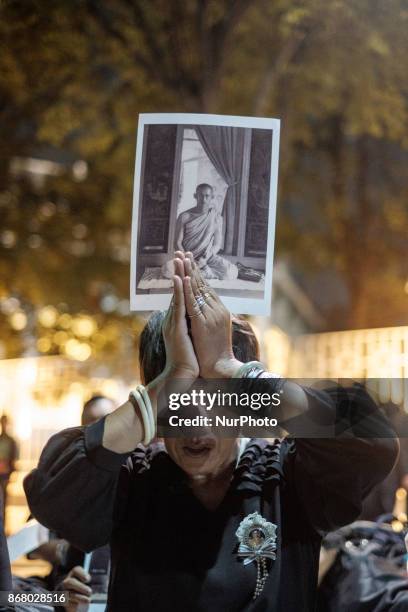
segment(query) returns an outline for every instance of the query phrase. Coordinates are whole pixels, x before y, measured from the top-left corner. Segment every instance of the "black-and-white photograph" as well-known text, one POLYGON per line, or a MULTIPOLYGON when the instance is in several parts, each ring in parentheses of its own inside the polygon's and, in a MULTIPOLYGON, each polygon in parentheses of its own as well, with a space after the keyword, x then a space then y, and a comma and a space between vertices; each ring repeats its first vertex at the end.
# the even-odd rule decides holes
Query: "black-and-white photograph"
POLYGON ((228 308, 238 313, 253 314, 270 314, 279 142, 279 121, 275 119, 206 115, 176 114, 146 114, 139 117, 132 226, 131 303, 132 310, 151 310, 167 308, 172 290, 174 250, 191 251, 205 279, 218 293, 228 308))

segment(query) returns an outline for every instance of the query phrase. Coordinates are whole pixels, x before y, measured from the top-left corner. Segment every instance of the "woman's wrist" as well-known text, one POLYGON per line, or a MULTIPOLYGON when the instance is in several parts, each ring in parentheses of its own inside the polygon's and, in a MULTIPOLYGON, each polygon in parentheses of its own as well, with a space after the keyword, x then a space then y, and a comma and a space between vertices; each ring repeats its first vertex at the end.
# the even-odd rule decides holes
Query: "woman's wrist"
POLYGON ((143 423, 139 413, 135 409, 130 401, 128 400, 113 412, 105 417, 103 440, 102 444, 104 448, 120 454, 131 452, 138 444, 142 442, 144 436, 143 423))
POLYGON ((215 364, 212 372, 208 374, 208 378, 233 378, 234 375, 243 364, 242 362, 233 357, 229 357, 218 360, 215 364))
POLYGON ((153 406, 154 414, 156 417, 157 413, 157 401, 160 393, 167 383, 174 381, 184 380, 187 384, 187 388, 198 376, 198 372, 175 366, 166 366, 164 370, 152 381, 146 386, 146 388, 153 406))
POLYGON ((185 367, 176 365, 166 365, 165 368, 157 378, 148 385, 149 389, 153 387, 154 388, 161 388, 167 381, 172 380, 183 379, 194 380, 199 376, 199 372, 192 368, 185 367))

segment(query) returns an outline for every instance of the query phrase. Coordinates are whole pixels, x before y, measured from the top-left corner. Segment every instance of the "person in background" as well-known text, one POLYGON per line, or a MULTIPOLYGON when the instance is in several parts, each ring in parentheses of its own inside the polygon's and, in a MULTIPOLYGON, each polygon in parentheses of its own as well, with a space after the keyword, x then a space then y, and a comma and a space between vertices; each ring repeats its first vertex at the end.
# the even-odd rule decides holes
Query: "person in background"
MULTIPOLYGON (((46 561, 54 566, 59 566, 58 575, 62 573, 61 567, 66 566, 66 557, 69 544, 65 539, 58 538, 55 533, 51 532, 49 541, 43 544, 27 555, 30 560, 40 559, 46 561)), ((113 400, 105 396, 97 394, 91 397, 83 406, 81 417, 81 425, 83 426, 92 424, 109 414, 114 410, 115 406, 113 400)), ((55 581, 54 570, 49 577, 47 588, 52 589, 55 581)))
POLYGON ((9 422, 7 415, 3 414, 0 420, 1 427, 0 442, 0 488, 2 489, 4 504, 3 503, 2 517, 5 524, 5 512, 7 504, 7 488, 12 472, 15 471, 15 465, 18 455, 18 447, 16 441, 8 432, 9 422))
MULTIPOLYGON (((68 612, 84 611, 90 603, 92 594, 92 589, 88 584, 91 577, 83 568, 84 558, 84 553, 73 546, 68 545, 64 561, 58 569, 59 575, 56 580, 56 590, 69 591, 69 600, 64 609, 68 612)), ((94 395, 85 403, 83 409, 81 417, 81 426, 86 426, 91 425, 112 412, 115 408, 114 402, 110 399, 102 395, 94 395)))
MULTIPOLYGON (((65 608, 68 612, 73 612, 77 610, 80 604, 89 604, 92 591, 87 584, 89 576, 82 567, 85 553, 70 545, 68 541, 58 537, 56 533, 50 532, 50 540, 27 555, 30 560, 37 559, 42 559, 53 565, 53 570, 45 579, 40 581, 35 577, 26 580, 32 580, 36 586, 42 586, 48 590, 64 590, 70 593, 69 602, 65 608)), ((81 425, 86 426, 96 422, 111 413, 115 408, 114 401, 104 395, 94 395, 84 404, 81 416, 81 425)))
POLYGON ((103 395, 95 394, 84 404, 81 416, 81 425, 84 426, 91 424, 97 421, 105 416, 109 414, 115 409, 115 405, 113 401, 109 398, 103 395))

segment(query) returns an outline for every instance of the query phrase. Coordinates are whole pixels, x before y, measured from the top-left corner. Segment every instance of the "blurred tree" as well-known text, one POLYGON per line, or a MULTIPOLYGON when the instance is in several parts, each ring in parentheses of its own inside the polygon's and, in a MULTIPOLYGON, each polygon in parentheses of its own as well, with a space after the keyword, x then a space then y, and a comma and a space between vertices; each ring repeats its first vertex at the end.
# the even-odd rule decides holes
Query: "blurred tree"
MULTIPOLYGON (((406 323, 406 297, 403 288, 408 275, 406 251, 407 213, 406 201, 407 181, 402 168, 406 162, 408 77, 404 67, 408 43, 406 35, 408 16, 405 0, 360 0, 254 0, 154 0, 73 0, 66 4, 51 0, 4 0, 0 4, 0 122, 2 137, 0 148, 0 298, 17 297, 21 302, 39 307, 46 304, 69 304, 69 310, 100 314, 105 296, 122 303, 128 292, 129 235, 136 122, 138 112, 178 111, 281 116, 282 127, 277 255, 289 258, 312 286, 318 284, 320 270, 329 270, 338 285, 344 286, 345 304, 320 301, 331 328, 396 324, 406 323), (53 160, 50 167, 26 162, 40 159, 53 160)), ((11 333, 6 306, 3 318, 4 337, 19 337, 19 329, 11 333)), ((122 314, 114 309, 101 316, 121 322, 122 314)), ((18 341, 8 342, 12 355, 22 349, 18 341)), ((319 306, 319 291, 313 293, 319 306)))
MULTIPOLYGON (((372 0, 357 2, 323 2, 316 0, 303 3, 296 2, 278 3, 284 9, 277 27, 264 28, 263 23, 276 23, 276 19, 264 12, 252 15, 255 21, 246 28, 260 33, 256 38, 243 34, 237 45, 241 53, 241 67, 256 78, 257 94, 252 96, 253 112, 267 115, 276 114, 283 119, 280 178, 281 192, 277 252, 288 252, 308 275, 318 278, 318 270, 330 269, 336 282, 344 287, 347 299, 343 309, 328 301, 326 313, 330 328, 380 326, 407 323, 407 299, 403 289, 408 274, 407 255, 408 208, 406 204, 407 182, 403 172, 407 162, 407 96, 408 76, 403 64, 408 48, 406 33, 408 14, 406 3, 398 0, 386 4, 372 0), (259 68, 255 71, 253 58, 257 58, 259 68)), ((320 296, 317 288, 313 295, 320 296)), ((275 5, 268 10, 275 12, 275 5)))

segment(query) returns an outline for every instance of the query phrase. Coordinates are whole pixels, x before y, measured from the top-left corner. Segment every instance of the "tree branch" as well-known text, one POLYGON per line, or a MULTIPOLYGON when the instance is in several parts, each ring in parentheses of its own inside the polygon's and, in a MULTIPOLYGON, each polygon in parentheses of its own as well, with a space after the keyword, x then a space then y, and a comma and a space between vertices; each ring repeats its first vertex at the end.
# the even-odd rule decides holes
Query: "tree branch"
MULTIPOLYGON (((173 44, 173 53, 169 54, 169 44, 164 49, 157 44, 158 37, 156 32, 149 22, 146 13, 143 9, 141 0, 124 0, 126 4, 131 11, 133 16, 133 22, 140 32, 144 40, 148 51, 152 57, 151 72, 162 84, 171 90, 193 98, 197 95, 198 89, 196 80, 186 73, 180 61, 183 55, 178 46, 173 44), (166 61, 167 57, 171 57, 170 65, 166 61)), ((165 33, 169 35, 170 42, 174 42, 174 31, 165 33)), ((174 8, 173 4, 169 5, 174 8)))
MULTIPOLYGON (((203 110, 212 111, 216 105, 217 96, 223 68, 227 54, 227 50, 230 38, 237 24, 251 5, 250 0, 229 0, 227 1, 225 14, 206 31, 203 29, 201 40, 201 55, 204 65, 204 77, 201 97, 202 99, 203 110)), ((202 16, 204 21, 203 11, 206 9, 206 2, 205 6, 202 10, 202 16)))
POLYGON ((255 95, 254 114, 259 116, 265 114, 269 98, 274 87, 281 75, 286 71, 288 66, 294 59, 301 48, 318 25, 312 23, 302 31, 297 30, 290 39, 286 40, 286 44, 282 45, 280 51, 273 62, 266 69, 258 87, 258 93, 255 95))
MULTIPOLYGON (((120 30, 114 27, 113 22, 106 13, 101 6, 101 3, 96 0, 87 0, 88 10, 104 34, 117 41, 129 52, 131 45, 130 41, 126 38, 120 30)), ((141 66, 147 73, 154 73, 155 69, 153 63, 149 62, 143 54, 133 49, 131 51, 131 55, 135 62, 141 66)))
POLYGON ((149 24, 144 11, 141 6, 142 2, 139 0, 125 0, 125 2, 132 13, 134 23, 138 28, 153 59, 153 61, 158 63, 163 61, 164 52, 156 43, 157 38, 156 34, 149 24))

